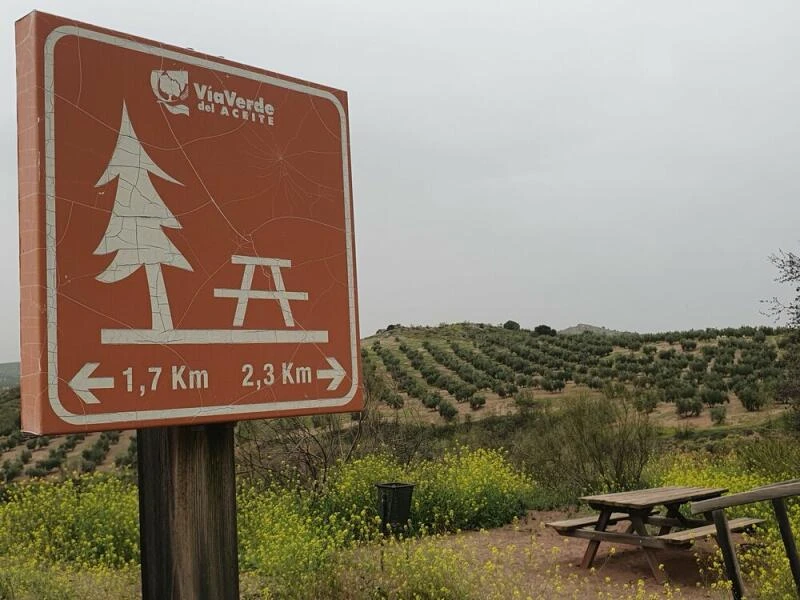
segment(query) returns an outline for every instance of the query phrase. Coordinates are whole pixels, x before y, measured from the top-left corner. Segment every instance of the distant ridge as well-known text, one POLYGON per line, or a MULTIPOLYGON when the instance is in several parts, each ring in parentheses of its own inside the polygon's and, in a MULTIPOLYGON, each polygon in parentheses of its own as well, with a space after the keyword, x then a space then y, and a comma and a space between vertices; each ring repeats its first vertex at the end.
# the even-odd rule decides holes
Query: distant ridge
POLYGON ((11 362, 9 363, 0 363, 0 387, 14 387, 19 386, 20 370, 20 362, 11 362))
POLYGON ((604 327, 581 323, 571 327, 558 331, 559 334, 564 335, 578 335, 585 332, 589 332, 604 335, 615 335, 627 333, 622 331, 614 330, 604 327))

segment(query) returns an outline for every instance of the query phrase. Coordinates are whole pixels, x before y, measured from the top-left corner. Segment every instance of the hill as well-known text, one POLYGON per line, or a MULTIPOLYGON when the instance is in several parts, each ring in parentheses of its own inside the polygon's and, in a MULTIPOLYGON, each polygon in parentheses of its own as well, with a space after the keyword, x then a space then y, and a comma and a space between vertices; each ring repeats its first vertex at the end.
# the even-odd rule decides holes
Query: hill
MULTIPOLYGON (((124 464, 129 465, 135 460, 135 431, 76 434, 61 436, 34 436, 20 433, 20 391, 17 380, 16 387, 0 388, 0 484, 20 478, 29 477, 57 476, 74 471, 108 470, 124 464)), ((12 366, 5 372, 13 372, 13 366, 19 363, 7 363, 12 366)))
MULTIPOLYGON (((526 330, 511 330, 489 325, 464 323, 431 327, 394 326, 362 341, 363 376, 368 406, 387 416, 436 425, 457 421, 465 422, 529 410, 545 400, 556 400, 575 392, 629 397, 637 408, 651 413, 658 425, 675 428, 691 423, 693 427, 711 427, 710 406, 724 405, 729 425, 750 427, 785 409, 773 402, 773 391, 784 369, 781 355, 785 337, 782 330, 749 327, 649 334, 623 333, 579 324, 583 333, 548 335, 526 330)), ((135 432, 113 432, 37 438, 19 432, 19 387, 0 390, 0 482, 26 476, 55 475, 73 470, 103 470, 135 461, 135 432)), ((17 363, 0 364, 0 375, 19 376, 17 363)))
POLYGON ((631 332, 625 332, 609 329, 605 327, 579 323, 580 324, 557 331, 561 335, 579 335, 587 332, 610 336, 623 335, 631 332))
POLYGON ((460 324, 435 327, 397 327, 362 341, 365 383, 370 398, 388 409, 415 409, 423 420, 438 421, 511 412, 536 398, 554 397, 573 390, 629 396, 648 409, 657 410, 665 422, 674 422, 680 417, 699 416, 703 424, 711 423, 703 406, 726 404, 730 422, 752 422, 763 418, 757 410, 768 404, 783 367, 779 357, 784 331, 767 328, 746 327, 643 334, 595 330, 590 327, 579 334, 539 335, 532 331, 507 329, 483 324, 460 324))
POLYGON ((0 363, 0 388, 7 387, 19 387, 20 370, 20 366, 19 362, 10 362, 8 363, 0 363))

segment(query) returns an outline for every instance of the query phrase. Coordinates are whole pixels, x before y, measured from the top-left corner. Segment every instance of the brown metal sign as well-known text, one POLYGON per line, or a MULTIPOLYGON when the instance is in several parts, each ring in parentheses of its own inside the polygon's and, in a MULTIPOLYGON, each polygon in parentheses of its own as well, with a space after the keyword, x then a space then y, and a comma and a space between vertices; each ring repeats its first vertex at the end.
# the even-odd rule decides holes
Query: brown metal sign
POLYGON ((23 429, 40 433, 127 428, 359 410, 362 406, 348 130, 347 96, 344 92, 194 52, 37 12, 17 22, 23 429))

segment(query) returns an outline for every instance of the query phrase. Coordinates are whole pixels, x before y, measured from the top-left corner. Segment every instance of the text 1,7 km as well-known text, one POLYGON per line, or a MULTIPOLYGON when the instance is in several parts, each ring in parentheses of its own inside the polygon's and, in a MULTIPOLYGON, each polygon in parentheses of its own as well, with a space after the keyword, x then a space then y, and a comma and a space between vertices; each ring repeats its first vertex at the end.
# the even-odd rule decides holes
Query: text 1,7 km
POLYGON ((143 369, 135 372, 133 368, 129 367, 122 372, 126 385, 126 391, 131 392, 138 391, 140 396, 144 396, 146 392, 158 390, 165 386, 174 391, 204 389, 209 389, 209 378, 208 371, 204 369, 192 369, 185 365, 174 365, 165 368, 158 366, 148 367, 145 373, 143 369))

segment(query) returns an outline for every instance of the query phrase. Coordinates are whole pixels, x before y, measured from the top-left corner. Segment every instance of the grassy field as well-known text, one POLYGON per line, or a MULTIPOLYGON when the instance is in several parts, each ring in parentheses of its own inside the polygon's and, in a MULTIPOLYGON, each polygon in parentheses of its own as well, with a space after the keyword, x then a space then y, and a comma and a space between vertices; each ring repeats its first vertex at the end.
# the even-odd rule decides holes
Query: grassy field
MULTIPOLYGON (((387 454, 373 454, 335 465, 324 484, 311 488, 241 481, 237 497, 242 597, 253 600, 277 598, 316 599, 429 598, 463 600, 522 598, 605 598, 618 600, 727 598, 724 582, 720 582, 719 558, 712 545, 678 556, 658 556, 666 562, 671 583, 658 587, 648 574, 640 553, 603 546, 594 572, 575 567, 584 546, 579 542, 548 536, 541 523, 565 515, 561 512, 526 511, 540 493, 539 482, 514 467, 501 452, 460 447, 432 460, 416 460, 406 465, 387 454), (373 481, 415 481, 411 528, 400 539, 379 536, 373 481)), ((7 488, 0 503, 0 598, 20 600, 139 598, 138 580, 138 506, 135 486, 130 476, 93 473, 57 482, 41 480, 7 488)), ((649 465, 648 484, 722 486, 737 492, 795 474, 800 457, 796 442, 775 439, 763 444, 741 444, 737 452, 718 453, 712 458, 705 452, 678 452, 654 458, 649 465)), ((767 518, 767 526, 739 557, 751 597, 772 600, 793 598, 791 578, 768 506, 754 505, 741 510, 742 515, 767 518)), ((794 528, 800 527, 800 507, 792 503, 790 513, 794 528)))

